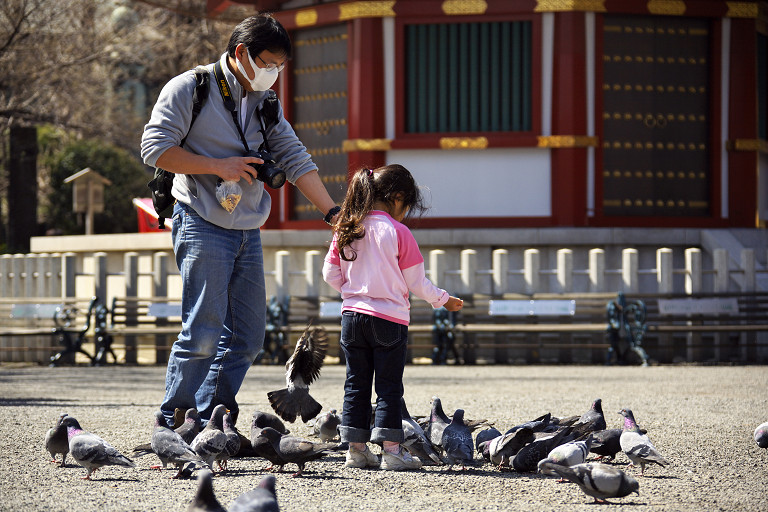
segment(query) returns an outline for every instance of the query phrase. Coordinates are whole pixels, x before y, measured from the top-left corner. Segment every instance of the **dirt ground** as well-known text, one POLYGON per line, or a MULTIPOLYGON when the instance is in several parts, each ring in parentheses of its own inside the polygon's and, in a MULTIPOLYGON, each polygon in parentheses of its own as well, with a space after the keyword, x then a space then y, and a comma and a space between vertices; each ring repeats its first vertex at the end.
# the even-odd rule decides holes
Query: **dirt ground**
MULTIPOLYGON (((436 467, 402 473, 344 468, 341 452, 307 464, 305 477, 291 478, 294 466, 277 475, 278 500, 283 511, 407 510, 412 511, 455 510, 471 511, 612 510, 767 510, 768 450, 758 448, 752 437, 755 427, 768 420, 768 368, 763 366, 658 366, 646 367, 560 366, 450 366, 408 365, 405 375, 405 397, 412 415, 427 415, 431 396, 440 396, 447 413, 462 407, 468 419, 488 419, 501 431, 550 411, 556 417, 585 413, 594 399, 601 397, 609 428, 620 427, 619 409, 629 406, 658 449, 672 464, 666 468, 650 467, 642 478, 637 468, 626 469, 640 481, 640 494, 612 500, 611 505, 595 505, 577 486, 540 475, 501 472, 480 460, 464 472, 436 467)), ((70 459, 64 468, 50 463, 43 436, 63 411, 77 418, 85 429, 98 434, 127 455, 134 446, 149 441, 154 416, 163 394, 165 368, 156 366, 80 367, 53 368, 22 365, 0 367, 0 466, 3 476, 0 486, 0 511, 185 511, 197 488, 196 480, 172 480, 173 471, 150 470, 157 460, 154 455, 136 459, 136 468, 108 467, 96 472, 92 481, 80 480, 86 471, 70 459)), ((265 392, 284 386, 284 370, 276 365, 252 367, 238 396, 242 412, 238 426, 248 437, 250 417, 254 409, 270 410, 265 392)), ((225 507, 259 482, 268 463, 262 459, 242 458, 231 461, 229 470, 213 478, 216 495, 225 507)), ((344 367, 328 364, 310 392, 326 409, 342 409, 344 367)), ((311 427, 302 423, 289 424, 293 433, 310 437, 311 427)), ((615 464, 624 469, 628 461, 621 453, 615 464)))

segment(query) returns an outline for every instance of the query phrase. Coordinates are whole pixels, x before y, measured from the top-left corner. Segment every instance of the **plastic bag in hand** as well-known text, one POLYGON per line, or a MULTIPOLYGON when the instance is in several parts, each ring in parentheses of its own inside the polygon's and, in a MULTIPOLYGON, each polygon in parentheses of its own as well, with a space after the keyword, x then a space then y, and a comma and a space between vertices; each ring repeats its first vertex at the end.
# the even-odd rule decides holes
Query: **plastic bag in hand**
POLYGON ((217 184, 216 191, 217 200, 226 211, 231 214, 238 204, 242 196, 242 187, 235 181, 225 181, 220 179, 217 184))

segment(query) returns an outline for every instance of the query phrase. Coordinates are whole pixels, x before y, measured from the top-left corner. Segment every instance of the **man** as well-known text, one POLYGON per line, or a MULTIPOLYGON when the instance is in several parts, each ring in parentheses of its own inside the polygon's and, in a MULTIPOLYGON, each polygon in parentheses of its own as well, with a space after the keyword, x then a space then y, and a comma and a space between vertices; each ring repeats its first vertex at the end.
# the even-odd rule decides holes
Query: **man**
MULTIPOLYGON (((196 407, 206 421, 215 406, 223 402, 236 420, 239 409, 235 398, 247 371, 263 345, 265 330, 266 299, 260 229, 270 213, 271 199, 251 164, 264 163, 260 158, 246 155, 240 129, 250 149, 258 149, 263 139, 255 110, 260 107, 291 54, 291 42, 285 29, 272 16, 261 14, 245 19, 234 29, 225 54, 215 63, 206 66, 210 74, 210 93, 190 130, 195 74, 191 70, 172 79, 161 91, 143 135, 140 151, 145 163, 174 172, 173 196, 177 199, 173 215, 172 239, 177 264, 183 281, 182 302, 182 329, 171 351, 166 374, 166 393, 160 408, 171 425, 175 408, 196 407), (216 198, 216 188, 221 181, 238 182, 242 190, 241 198, 231 213, 216 198), (236 107, 237 122, 223 100, 228 89, 236 107), (220 92, 217 78, 226 80, 226 88, 220 92)), ((287 177, 330 222, 338 210, 322 183, 314 163, 280 110, 277 124, 266 132, 272 154, 287 177)))

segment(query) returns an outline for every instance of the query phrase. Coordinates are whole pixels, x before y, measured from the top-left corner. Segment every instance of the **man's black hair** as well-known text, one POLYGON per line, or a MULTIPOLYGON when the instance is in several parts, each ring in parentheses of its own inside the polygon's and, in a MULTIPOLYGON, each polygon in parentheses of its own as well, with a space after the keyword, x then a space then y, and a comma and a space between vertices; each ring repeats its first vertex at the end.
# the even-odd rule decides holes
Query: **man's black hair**
POLYGON ((227 47, 227 54, 234 59, 237 45, 241 43, 245 44, 252 58, 266 50, 279 55, 284 55, 286 60, 291 58, 292 52, 292 47, 289 35, 282 25, 273 17, 269 14, 261 13, 247 18, 238 24, 233 31, 227 47))

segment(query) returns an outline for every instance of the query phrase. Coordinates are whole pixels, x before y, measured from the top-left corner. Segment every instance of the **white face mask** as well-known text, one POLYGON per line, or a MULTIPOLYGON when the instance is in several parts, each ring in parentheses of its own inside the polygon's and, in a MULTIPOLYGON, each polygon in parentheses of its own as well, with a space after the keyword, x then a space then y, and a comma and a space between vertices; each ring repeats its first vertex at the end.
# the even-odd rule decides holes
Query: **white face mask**
POLYGON ((255 91, 265 91, 271 87, 277 80, 279 72, 277 68, 270 71, 265 68, 258 67, 252 59, 248 50, 246 50, 250 65, 255 73, 253 80, 249 78, 240 60, 236 59, 238 69, 241 73, 248 81, 251 87, 255 91))

